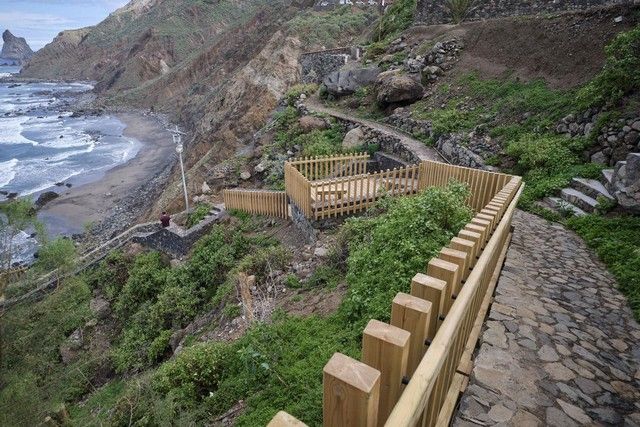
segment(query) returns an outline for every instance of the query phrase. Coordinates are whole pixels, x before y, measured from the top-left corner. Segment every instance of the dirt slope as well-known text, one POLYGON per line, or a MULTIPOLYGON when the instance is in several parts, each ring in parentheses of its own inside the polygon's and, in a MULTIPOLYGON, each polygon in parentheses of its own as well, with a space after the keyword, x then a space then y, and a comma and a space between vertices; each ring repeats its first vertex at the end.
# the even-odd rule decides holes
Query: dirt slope
POLYGON ((408 44, 431 39, 436 40, 457 37, 466 43, 460 62, 454 67, 457 74, 476 70, 482 77, 499 77, 509 74, 527 80, 543 78, 552 86, 558 88, 572 87, 586 82, 600 70, 604 62, 604 47, 617 33, 630 29, 640 21, 640 6, 616 6, 605 8, 598 8, 582 12, 574 12, 546 17, 518 17, 466 23, 459 25, 418 26, 407 31, 408 44), (615 17, 622 17, 622 22, 614 22, 615 17))

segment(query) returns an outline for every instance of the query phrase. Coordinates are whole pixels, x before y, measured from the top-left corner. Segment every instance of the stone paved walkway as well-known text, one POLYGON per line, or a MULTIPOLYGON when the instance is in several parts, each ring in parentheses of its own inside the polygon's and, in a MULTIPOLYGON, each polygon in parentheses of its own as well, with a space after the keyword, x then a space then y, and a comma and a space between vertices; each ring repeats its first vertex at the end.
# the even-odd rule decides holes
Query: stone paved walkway
POLYGON ((568 427, 578 425, 617 425, 640 426, 640 326, 635 322, 625 299, 616 288, 615 280, 580 238, 563 227, 517 210, 514 219, 515 232, 485 328, 469 384, 453 422, 453 426, 464 427, 482 425, 530 426, 541 425, 568 427))

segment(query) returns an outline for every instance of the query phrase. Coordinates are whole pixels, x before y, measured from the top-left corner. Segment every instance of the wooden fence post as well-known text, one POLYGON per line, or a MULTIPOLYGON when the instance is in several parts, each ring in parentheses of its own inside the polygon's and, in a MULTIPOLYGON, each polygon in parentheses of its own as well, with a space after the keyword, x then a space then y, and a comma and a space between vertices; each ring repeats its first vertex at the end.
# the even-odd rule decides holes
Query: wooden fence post
POLYGON ((447 314, 453 302, 452 296, 454 292, 454 289, 459 289, 460 277, 460 273, 457 265, 443 260, 439 258, 432 258, 427 265, 427 275, 438 279, 443 280, 447 283, 445 290, 444 314, 447 314))
POLYGON ((335 353, 323 369, 323 427, 374 427, 378 425, 378 406, 380 390, 380 372, 366 364, 353 359, 340 353, 335 353))
POLYGON ((466 257, 465 270, 462 274, 462 279, 466 281, 467 277, 469 276, 470 272, 474 265, 476 260, 474 256, 475 248, 475 243, 472 241, 463 239, 459 237, 455 237, 451 239, 449 247, 455 250, 465 253, 466 257))
POLYGON ((434 338, 440 323, 439 316, 444 314, 444 294, 447 283, 444 281, 418 272, 412 279, 411 288, 411 295, 428 301, 432 303, 427 337, 430 341, 434 338))
POLYGON ((462 281, 466 279, 468 269, 467 260, 468 256, 466 252, 465 252, 447 247, 444 247, 440 252, 439 258, 443 260, 458 265, 458 273, 459 277, 457 281, 457 285, 453 288, 452 292, 452 296, 457 296, 462 286, 462 281))
POLYGON ((374 319, 369 321, 363 333, 362 356, 362 362, 380 371, 380 388, 378 412, 378 426, 382 426, 402 393, 403 387, 402 381, 406 374, 409 351, 409 341, 410 333, 397 327, 379 321, 374 319))
POLYGON ((473 261, 472 266, 475 265, 476 259, 480 252, 482 247, 481 236, 479 233, 470 231, 463 229, 458 233, 458 237, 462 239, 467 240, 474 242, 474 246, 473 261))
POLYGON ((391 325, 395 326, 409 332, 410 336, 409 354, 407 366, 407 376, 411 376, 420 362, 423 356, 426 351, 425 342, 427 338, 430 318, 432 307, 432 303, 423 299, 404 293, 398 293, 392 302, 391 325))
POLYGON ((283 411, 279 411, 272 419, 266 427, 307 427, 307 425, 296 418, 287 413, 283 411))

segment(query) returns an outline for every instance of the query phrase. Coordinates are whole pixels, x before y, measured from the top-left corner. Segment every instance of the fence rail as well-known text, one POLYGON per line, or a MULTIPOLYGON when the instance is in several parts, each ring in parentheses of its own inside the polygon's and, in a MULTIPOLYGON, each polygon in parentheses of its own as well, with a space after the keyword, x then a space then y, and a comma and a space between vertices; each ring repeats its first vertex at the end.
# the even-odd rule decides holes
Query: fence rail
POLYGON ((273 216, 281 218, 288 218, 289 214, 288 209, 287 194, 283 191, 250 190, 240 189, 233 189, 229 190, 224 190, 223 195, 226 209, 238 209, 253 214, 259 214, 273 216))
POLYGON ((288 163, 293 166, 308 180, 312 181, 322 179, 343 177, 363 174, 367 172, 367 163, 369 159, 369 155, 365 153, 358 153, 356 154, 347 154, 324 156, 300 158, 291 160, 288 163))
POLYGON ((392 196, 416 194, 419 189, 419 165, 404 168, 382 171, 370 174, 366 173, 342 178, 311 182, 310 189, 310 196, 315 219, 354 213, 366 209, 378 198, 384 194, 392 196))
MULTIPOLYGON (((417 273, 412 280, 410 294, 398 293, 392 302, 390 325, 372 319, 363 332, 362 360, 358 361, 339 353, 334 354, 323 370, 323 425, 328 426, 447 426, 457 399, 469 376, 471 355, 476 344, 492 291, 499 274, 510 236, 511 220, 522 189, 522 181, 519 177, 427 162, 420 165, 420 188, 445 185, 453 178, 468 183, 473 191, 470 201, 477 214, 439 254, 428 262, 425 273, 417 273)), ((279 413, 270 426, 300 426, 305 424, 287 414, 279 413)))

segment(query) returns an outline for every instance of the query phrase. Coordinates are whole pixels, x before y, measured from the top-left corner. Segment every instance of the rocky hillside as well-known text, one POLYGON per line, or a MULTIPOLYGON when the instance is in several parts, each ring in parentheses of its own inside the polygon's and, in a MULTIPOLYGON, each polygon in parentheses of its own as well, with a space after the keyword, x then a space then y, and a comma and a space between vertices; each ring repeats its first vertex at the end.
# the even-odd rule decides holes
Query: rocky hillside
MULTIPOLYGON (((54 41, 38 52, 21 73, 24 77, 86 79, 95 81, 100 103, 107 105, 124 105, 164 112, 191 131, 194 137, 188 150, 187 164, 192 167, 196 162, 214 164, 233 155, 264 123, 288 88, 299 81, 298 56, 304 51, 349 44, 363 35, 377 12, 372 10, 347 9, 342 11, 314 12, 312 0, 248 0, 184 2, 176 0, 135 0, 111 14, 106 20, 94 27, 62 32, 54 41)), ((202 183, 202 172, 194 171, 194 182, 202 183)), ((173 200, 169 189, 164 205, 173 200)))
POLYGON ((3 46, 0 52, 0 63, 6 63, 20 65, 32 57, 34 53, 24 38, 14 36, 9 30, 5 30, 2 35, 3 42, 3 46))

